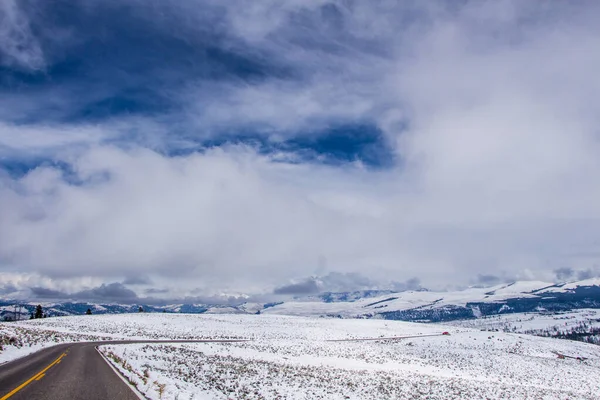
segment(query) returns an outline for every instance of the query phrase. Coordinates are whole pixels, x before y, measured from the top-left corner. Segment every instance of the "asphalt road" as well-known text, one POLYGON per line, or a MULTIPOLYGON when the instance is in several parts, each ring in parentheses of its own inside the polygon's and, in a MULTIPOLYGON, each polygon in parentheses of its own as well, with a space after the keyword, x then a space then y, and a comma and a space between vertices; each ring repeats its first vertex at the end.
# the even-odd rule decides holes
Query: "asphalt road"
POLYGON ((28 356, 0 366, 0 400, 139 400, 139 398, 131 389, 113 370, 96 350, 96 346, 104 344, 163 343, 231 342, 236 340, 206 340, 192 341, 125 341, 93 342, 62 344, 42 350, 28 356))

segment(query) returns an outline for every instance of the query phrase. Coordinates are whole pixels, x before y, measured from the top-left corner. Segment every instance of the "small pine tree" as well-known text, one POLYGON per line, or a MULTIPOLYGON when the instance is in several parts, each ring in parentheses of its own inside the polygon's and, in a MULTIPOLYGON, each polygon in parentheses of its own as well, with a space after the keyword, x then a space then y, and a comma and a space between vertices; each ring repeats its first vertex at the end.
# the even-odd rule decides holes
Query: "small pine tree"
POLYGON ((86 315, 92 315, 92 311, 89 307, 86 312, 86 315))
POLYGON ((34 318, 38 319, 39 318, 43 318, 44 314, 43 311, 42 306, 38 304, 36 307, 35 311, 34 318))

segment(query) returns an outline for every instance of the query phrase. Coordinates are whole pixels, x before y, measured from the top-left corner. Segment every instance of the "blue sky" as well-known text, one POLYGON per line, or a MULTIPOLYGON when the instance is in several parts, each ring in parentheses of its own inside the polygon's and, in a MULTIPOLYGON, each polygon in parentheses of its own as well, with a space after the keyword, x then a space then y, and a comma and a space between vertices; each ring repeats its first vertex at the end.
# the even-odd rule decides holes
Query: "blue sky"
POLYGON ((102 293, 220 298, 273 294, 288 286, 330 290, 416 287, 416 283, 439 288, 522 279, 555 280, 597 275, 600 271, 599 208, 597 72, 600 66, 599 6, 590 0, 570 4, 512 0, 450 2, 289 0, 252 2, 127 0, 81 1, 6 0, 0 6, 0 289, 7 296, 102 293))
MULTIPOLYGON (((17 10, 27 21, 28 30, 42 56, 22 61, 8 58, 3 64, 0 83, 1 93, 8 97, 17 97, 27 105, 19 104, 17 112, 8 106, 3 117, 14 124, 99 124, 120 119, 148 118, 167 126, 170 138, 159 140, 165 153, 176 153, 227 143, 259 145, 263 153, 288 148, 315 161, 332 162, 361 161, 374 168, 390 164, 393 155, 376 123, 366 116, 354 118, 330 118, 323 116, 313 125, 285 128, 285 140, 268 141, 269 134, 280 133, 267 120, 239 124, 222 122, 217 126, 202 126, 202 108, 193 110, 200 120, 190 128, 188 104, 182 93, 190 91, 189 85, 200 86, 192 95, 200 95, 205 107, 220 106, 218 97, 223 90, 231 91, 241 86, 260 87, 268 84, 302 86, 314 76, 315 72, 284 58, 274 49, 250 46, 223 26, 227 11, 217 5, 197 3, 193 9, 202 14, 199 21, 181 21, 185 10, 175 5, 167 6, 157 2, 144 6, 122 2, 107 2, 90 6, 79 2, 21 2, 17 10)), ((339 13, 335 5, 323 5, 319 10, 313 10, 326 25, 333 24, 339 13)), ((113 139, 119 141, 138 141, 139 137, 126 130, 113 139)), ((31 161, 15 166, 6 165, 14 172, 36 164, 31 161)), ((308 50, 320 43, 299 43, 299 47, 308 50)))

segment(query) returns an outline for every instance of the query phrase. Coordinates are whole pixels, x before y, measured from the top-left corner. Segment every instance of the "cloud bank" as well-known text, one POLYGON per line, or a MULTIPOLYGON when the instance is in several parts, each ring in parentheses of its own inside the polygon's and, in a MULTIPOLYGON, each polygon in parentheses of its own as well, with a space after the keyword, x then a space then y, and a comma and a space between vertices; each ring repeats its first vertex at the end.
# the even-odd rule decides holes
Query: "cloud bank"
POLYGON ((306 1, 266 2, 166 1, 48 2, 29 0, 0 5, 0 285, 4 291, 39 294, 40 290, 79 293, 124 282, 123 290, 165 296, 235 296, 253 293, 313 291, 320 285, 306 277, 365 275, 370 282, 339 283, 339 287, 446 287, 521 279, 566 279, 596 275, 600 261, 600 184, 598 78, 600 67, 600 5, 592 1, 573 4, 529 1, 403 2, 306 1))

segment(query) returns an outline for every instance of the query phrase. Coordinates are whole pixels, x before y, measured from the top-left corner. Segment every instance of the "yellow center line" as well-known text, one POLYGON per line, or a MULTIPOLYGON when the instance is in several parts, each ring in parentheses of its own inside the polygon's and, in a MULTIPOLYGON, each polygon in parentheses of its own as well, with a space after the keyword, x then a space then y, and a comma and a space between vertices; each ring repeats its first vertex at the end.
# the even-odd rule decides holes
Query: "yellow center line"
POLYGON ((41 379, 50 368, 60 362, 62 358, 66 356, 66 353, 63 353, 54 361, 41 371, 25 382, 4 396, 0 398, 0 400, 7 400, 25 387, 29 384, 35 380, 41 379))

